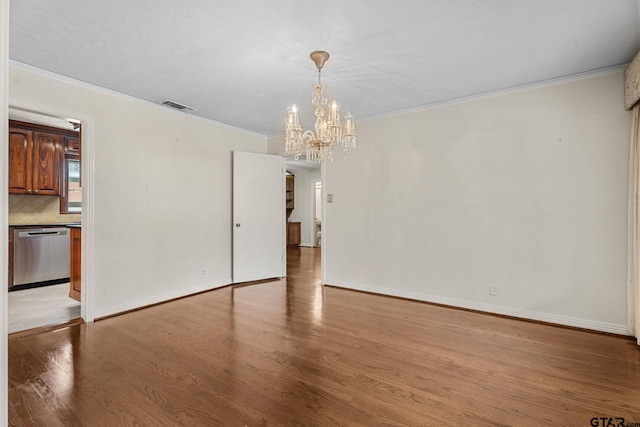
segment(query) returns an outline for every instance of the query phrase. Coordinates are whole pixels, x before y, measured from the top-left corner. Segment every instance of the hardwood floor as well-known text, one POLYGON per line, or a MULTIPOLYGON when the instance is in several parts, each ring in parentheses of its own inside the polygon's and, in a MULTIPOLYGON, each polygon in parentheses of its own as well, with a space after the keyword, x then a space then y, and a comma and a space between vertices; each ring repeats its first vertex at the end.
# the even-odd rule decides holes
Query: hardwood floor
POLYGON ((289 250, 288 279, 241 286, 232 286, 96 322, 9 341, 9 424, 13 426, 255 426, 279 425, 298 426, 427 426, 431 425, 590 426, 592 418, 625 418, 625 423, 640 423, 640 350, 631 339, 516 320, 319 285, 319 250, 299 248, 289 250))

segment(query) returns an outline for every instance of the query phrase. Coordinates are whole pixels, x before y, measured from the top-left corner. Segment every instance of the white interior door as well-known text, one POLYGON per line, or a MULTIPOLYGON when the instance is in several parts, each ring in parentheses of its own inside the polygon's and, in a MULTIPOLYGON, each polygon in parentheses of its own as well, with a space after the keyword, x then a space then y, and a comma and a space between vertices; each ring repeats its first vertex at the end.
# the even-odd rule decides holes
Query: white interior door
POLYGON ((286 276, 285 243, 285 203, 284 199, 285 173, 285 159, 279 156, 233 151, 233 282, 238 283, 277 277, 286 276))

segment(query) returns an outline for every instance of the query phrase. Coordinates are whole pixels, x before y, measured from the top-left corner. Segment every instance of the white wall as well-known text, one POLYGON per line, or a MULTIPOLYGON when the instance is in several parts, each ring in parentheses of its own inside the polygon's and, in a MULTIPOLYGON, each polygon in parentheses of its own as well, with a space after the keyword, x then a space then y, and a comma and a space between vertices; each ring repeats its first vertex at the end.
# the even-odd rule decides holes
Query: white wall
POLYGON ((19 67, 11 66, 9 76, 9 94, 11 99, 18 99, 93 116, 95 124, 95 163, 93 167, 95 189, 94 246, 94 315, 98 317, 183 295, 231 283, 231 150, 266 152, 266 138, 125 97, 98 90, 19 67), (206 269, 207 277, 200 278, 200 269, 206 269))
MULTIPOLYGON (((326 276, 325 283, 620 333, 626 333, 626 231, 627 143, 631 118, 622 108, 622 71, 379 119, 358 122, 358 148, 347 161, 340 159, 326 166, 325 191, 334 194, 334 204, 328 204, 323 226, 326 276), (488 296, 489 284, 499 285, 499 296, 488 296)), ((168 297, 230 283, 231 150, 278 152, 282 138, 263 138, 16 68, 10 67, 9 94, 13 97, 95 116, 95 314, 105 315, 168 297), (207 279, 199 279, 200 267, 208 271, 207 279)))
POLYGON ((321 180, 321 172, 320 168, 315 168, 293 167, 287 164, 287 170, 295 175, 294 188, 294 209, 289 219, 290 222, 301 222, 301 246, 314 246, 315 240, 315 222, 312 220, 314 216, 314 201, 315 195, 314 182, 321 180))
POLYGON ((326 165, 325 192, 334 194, 334 203, 328 204, 325 217, 326 283, 339 286, 626 334, 626 272, 627 170, 630 115, 623 110, 622 70, 496 95, 407 114, 358 122, 358 147, 347 162, 337 161, 326 165), (499 296, 489 296, 489 285, 499 285, 499 296))

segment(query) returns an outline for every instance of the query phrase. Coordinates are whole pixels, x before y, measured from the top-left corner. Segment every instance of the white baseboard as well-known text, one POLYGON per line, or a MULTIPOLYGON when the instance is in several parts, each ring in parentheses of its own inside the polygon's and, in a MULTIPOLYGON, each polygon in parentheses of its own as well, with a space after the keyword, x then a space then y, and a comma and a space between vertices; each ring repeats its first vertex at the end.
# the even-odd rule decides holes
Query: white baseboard
POLYGON ((497 314, 573 327, 628 336, 629 335, 626 324, 615 324, 565 316, 547 313, 482 303, 414 292, 353 283, 336 280, 327 279, 325 282, 327 285, 373 293, 383 295, 392 296, 468 309, 497 314))
POLYGON ((211 282, 158 295, 150 297, 127 302, 122 304, 101 308, 94 308, 94 318, 97 319, 104 317, 111 316, 128 311, 151 305, 160 303, 202 292, 226 286, 232 284, 231 280, 219 280, 221 281, 211 282))

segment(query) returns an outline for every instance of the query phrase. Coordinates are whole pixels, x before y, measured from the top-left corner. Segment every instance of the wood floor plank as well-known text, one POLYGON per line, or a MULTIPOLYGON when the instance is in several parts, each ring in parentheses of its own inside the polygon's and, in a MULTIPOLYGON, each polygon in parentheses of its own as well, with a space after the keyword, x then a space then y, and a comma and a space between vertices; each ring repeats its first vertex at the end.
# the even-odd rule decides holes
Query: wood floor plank
POLYGON ((494 426, 589 425, 592 417, 624 417, 627 422, 640 423, 640 349, 628 338, 530 322, 319 285, 319 249, 293 248, 288 253, 288 278, 219 289, 88 324, 12 339, 9 343, 9 426, 358 426, 494 426))

